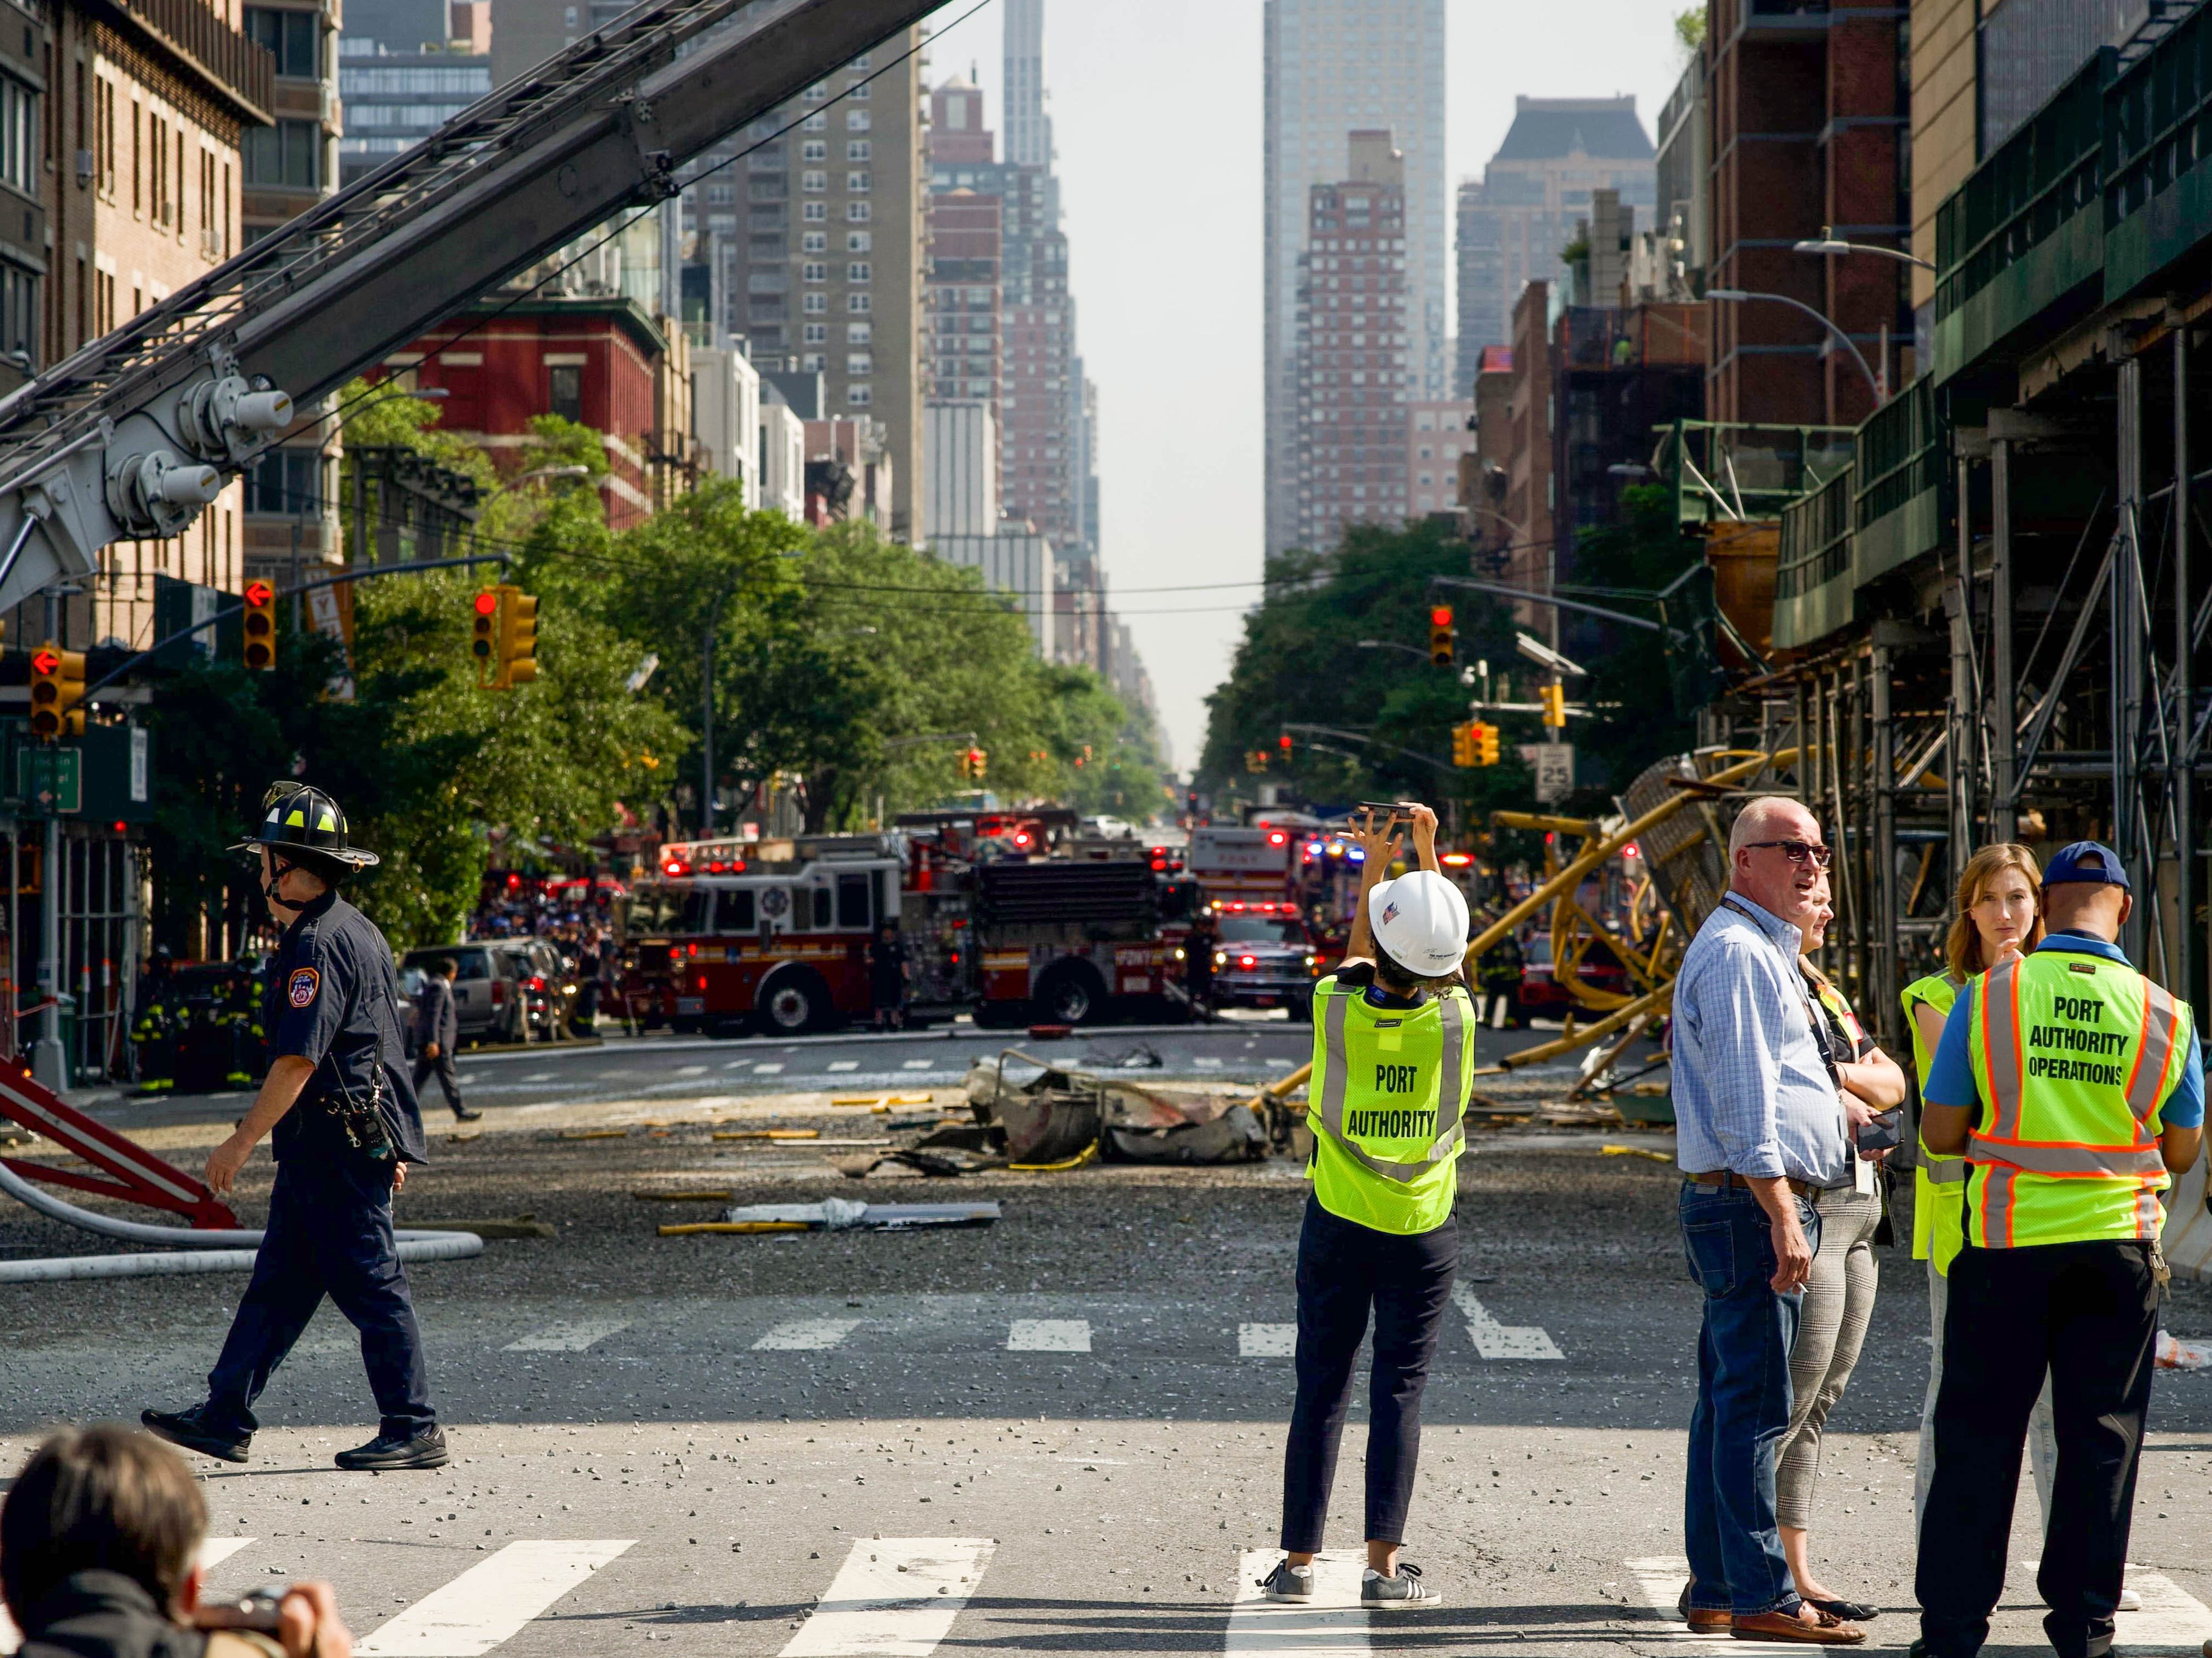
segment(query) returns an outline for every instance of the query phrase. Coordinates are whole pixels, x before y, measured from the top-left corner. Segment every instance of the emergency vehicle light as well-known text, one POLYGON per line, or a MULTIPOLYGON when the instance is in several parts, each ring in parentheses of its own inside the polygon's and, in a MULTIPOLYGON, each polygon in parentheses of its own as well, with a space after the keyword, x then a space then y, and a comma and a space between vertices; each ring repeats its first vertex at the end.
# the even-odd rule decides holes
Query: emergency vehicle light
POLYGON ((1268 844, 1273 847, 1280 847, 1287 844, 1288 836, 1285 832, 1279 830, 1270 830, 1268 836, 1268 844))
POLYGON ((1474 861, 1473 854, 1463 853, 1448 853, 1441 855, 1440 862, 1447 866, 1462 867, 1471 865, 1474 861))
POLYGON ((1255 957, 1248 955, 1239 958, 1239 965, 1244 968, 1251 968, 1256 965, 1255 957))

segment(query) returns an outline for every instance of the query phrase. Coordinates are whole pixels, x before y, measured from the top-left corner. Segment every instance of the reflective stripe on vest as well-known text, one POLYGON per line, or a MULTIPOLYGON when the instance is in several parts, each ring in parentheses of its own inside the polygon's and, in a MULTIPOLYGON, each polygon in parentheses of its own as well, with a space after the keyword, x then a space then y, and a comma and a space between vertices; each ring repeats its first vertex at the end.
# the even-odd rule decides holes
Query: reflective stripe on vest
POLYGON ((1923 1150, 1919 1166, 1929 1183, 1939 1185, 1963 1184, 1966 1177, 1966 1159, 1964 1156, 1940 1157, 1927 1153, 1923 1150))
POLYGON ((1323 1025, 1328 1064, 1319 1109, 1322 1122, 1334 1140, 1364 1167, 1384 1178, 1409 1183, 1443 1162, 1463 1135, 1462 1088, 1465 1029, 1462 1005, 1456 996, 1443 995, 1437 1003, 1442 1023, 1443 1044, 1437 1102, 1438 1133, 1420 1162, 1394 1162, 1375 1157, 1345 1133, 1344 1120, 1348 1061, 1345 1042, 1346 1014, 1354 993, 1325 996, 1323 1025))
MULTIPOLYGON (((2025 957, 2014 957, 1988 973, 1978 1010, 1984 1037, 1987 1084, 1992 1108, 1990 1132, 1971 1133, 1966 1159, 1978 1163, 2004 1163, 2022 1170, 2056 1176, 2127 1178, 2163 1175, 2164 1160, 2155 1141, 2146 1144, 2140 1138, 2125 1145, 2027 1139, 2020 1134, 2024 1079, 2018 988, 2025 957)), ((2160 1101, 2161 1086, 2173 1049, 2179 1012, 2171 995, 2145 978, 2143 1020, 2134 1038, 2135 1057, 2124 1090, 2139 1138, 2160 1101)))

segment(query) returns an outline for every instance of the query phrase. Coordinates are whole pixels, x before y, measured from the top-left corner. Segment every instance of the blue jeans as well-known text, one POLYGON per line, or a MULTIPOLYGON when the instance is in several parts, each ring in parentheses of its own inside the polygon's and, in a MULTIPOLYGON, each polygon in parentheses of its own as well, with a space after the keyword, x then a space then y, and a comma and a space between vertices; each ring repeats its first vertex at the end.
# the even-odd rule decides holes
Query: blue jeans
MULTIPOLYGON (((1698 1391, 1689 1432, 1685 1523, 1692 1607, 1748 1615, 1794 1608, 1798 1600, 1778 1537, 1776 1514, 1776 1456, 1791 1416, 1790 1354, 1796 1335, 1802 1292, 1777 1293, 1770 1283, 1777 1266, 1768 1215, 1747 1189, 1683 1183, 1678 1210, 1691 1277, 1705 1292, 1698 1351, 1698 1391)), ((1820 1215, 1811 1203, 1797 1199, 1798 1218, 1814 1252, 1820 1246, 1820 1215)))

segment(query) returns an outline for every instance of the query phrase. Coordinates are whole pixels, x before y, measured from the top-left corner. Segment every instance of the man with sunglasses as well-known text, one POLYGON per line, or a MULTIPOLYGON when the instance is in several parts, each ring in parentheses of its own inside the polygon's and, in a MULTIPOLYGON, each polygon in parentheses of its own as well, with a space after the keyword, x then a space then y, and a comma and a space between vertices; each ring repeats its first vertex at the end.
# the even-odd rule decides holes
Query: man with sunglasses
POLYGON ((1865 1631, 1800 1600, 1780 1544, 1776 1512, 1776 1451, 1791 1416, 1790 1361, 1805 1282, 1820 1242, 1817 1192, 1852 1180, 1838 1076, 1798 965, 1802 929, 1814 919, 1830 853, 1817 820, 1798 800, 1766 796, 1744 805, 1729 835, 1729 889, 1686 950, 1674 991, 1673 1088, 1683 1182, 1678 1207, 1690 1273, 1705 1292, 1697 1400, 1690 1427, 1686 1503, 1686 1554, 1692 1571, 1684 1610, 1693 1631, 1813 1644, 1858 1644, 1865 1631))

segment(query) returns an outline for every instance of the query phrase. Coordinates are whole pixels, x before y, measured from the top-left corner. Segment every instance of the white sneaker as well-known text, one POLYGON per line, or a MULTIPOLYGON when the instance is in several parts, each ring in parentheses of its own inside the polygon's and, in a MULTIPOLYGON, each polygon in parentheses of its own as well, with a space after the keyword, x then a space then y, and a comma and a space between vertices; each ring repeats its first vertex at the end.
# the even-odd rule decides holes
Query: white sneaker
POLYGON ((2134 1589, 2124 1587, 2120 1591, 2118 1598, 2117 1609, 2122 1612, 2135 1612, 2142 1610, 2143 1603, 2140 1594, 2134 1589))

